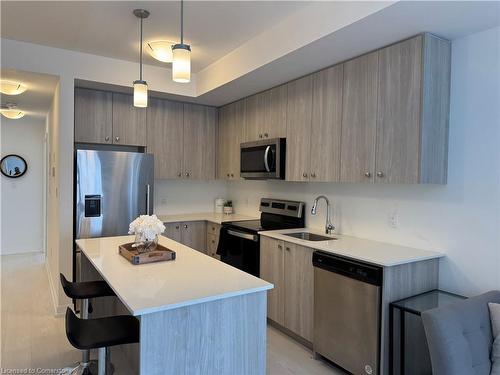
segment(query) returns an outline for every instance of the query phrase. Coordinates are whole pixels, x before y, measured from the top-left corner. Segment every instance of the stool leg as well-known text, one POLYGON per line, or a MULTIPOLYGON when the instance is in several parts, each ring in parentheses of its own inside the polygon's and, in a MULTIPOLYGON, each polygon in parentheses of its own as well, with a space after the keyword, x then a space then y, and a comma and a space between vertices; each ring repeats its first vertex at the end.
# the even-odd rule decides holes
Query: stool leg
MULTIPOLYGON (((81 319, 88 319, 88 314, 89 300, 84 298, 81 302, 81 310, 80 315, 81 319)), ((90 350, 83 350, 82 353, 82 364, 84 367, 88 366, 90 359, 90 350)))
POLYGON ((106 351, 106 347, 103 347, 98 349, 98 375, 106 375, 106 366, 107 360, 106 351))

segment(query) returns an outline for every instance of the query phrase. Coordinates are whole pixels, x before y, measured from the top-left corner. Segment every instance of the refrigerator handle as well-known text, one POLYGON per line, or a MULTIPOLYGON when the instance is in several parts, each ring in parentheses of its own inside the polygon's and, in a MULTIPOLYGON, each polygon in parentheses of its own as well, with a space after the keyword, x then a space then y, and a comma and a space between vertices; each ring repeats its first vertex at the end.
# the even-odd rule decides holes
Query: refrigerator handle
POLYGON ((146 214, 149 215, 150 215, 150 184, 147 184, 146 187, 146 214))

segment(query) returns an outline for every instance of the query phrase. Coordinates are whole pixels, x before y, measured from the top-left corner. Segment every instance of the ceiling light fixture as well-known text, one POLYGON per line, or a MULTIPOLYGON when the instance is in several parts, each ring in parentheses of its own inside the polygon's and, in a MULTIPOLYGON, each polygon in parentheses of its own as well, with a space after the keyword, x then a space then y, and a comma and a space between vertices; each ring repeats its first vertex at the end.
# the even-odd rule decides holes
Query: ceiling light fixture
POLYGON ((132 12, 136 17, 140 18, 140 79, 133 82, 134 90, 134 106, 142 108, 147 107, 148 101, 148 89, 147 82, 143 80, 142 74, 143 70, 142 62, 143 48, 143 20, 149 16, 149 11, 142 9, 136 9, 132 12))
POLYGON ((26 91, 27 89, 26 85, 20 82, 17 82, 5 80, 0 80, 0 91, 2 94, 11 95, 18 95, 26 91))
POLYGON ((22 110, 17 109, 17 105, 13 103, 5 103, 7 104, 1 106, 0 111, 1 114, 5 117, 11 119, 19 119, 25 116, 25 112, 21 111, 22 110))
POLYGON ((184 44, 183 33, 183 0, 181 0, 181 39, 180 43, 176 44, 172 47, 173 60, 172 69, 172 77, 173 81, 181 83, 186 83, 190 82, 191 70, 191 48, 189 44, 184 44))
POLYGON ((171 63, 173 61, 173 57, 172 48, 176 43, 171 41, 163 40, 159 40, 157 41, 152 41, 147 43, 148 49, 147 49, 150 55, 157 60, 167 63, 171 63))

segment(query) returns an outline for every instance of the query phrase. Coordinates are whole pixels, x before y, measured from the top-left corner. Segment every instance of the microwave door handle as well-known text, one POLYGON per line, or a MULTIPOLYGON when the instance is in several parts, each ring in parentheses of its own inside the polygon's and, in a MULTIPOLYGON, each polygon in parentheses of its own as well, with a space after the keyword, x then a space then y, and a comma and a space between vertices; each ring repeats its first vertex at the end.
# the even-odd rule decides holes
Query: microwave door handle
POLYGON ((269 152, 271 148, 271 147, 269 144, 266 148, 264 155, 264 160, 265 168, 267 172, 271 172, 268 162, 268 158, 269 152))

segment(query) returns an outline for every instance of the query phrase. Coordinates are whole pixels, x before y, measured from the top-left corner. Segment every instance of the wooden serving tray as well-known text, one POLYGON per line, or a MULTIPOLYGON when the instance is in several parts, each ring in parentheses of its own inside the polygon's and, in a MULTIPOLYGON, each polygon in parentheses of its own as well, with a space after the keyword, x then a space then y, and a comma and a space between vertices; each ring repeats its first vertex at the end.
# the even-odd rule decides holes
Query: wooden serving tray
POLYGON ((133 243, 128 243, 119 246, 119 254, 128 260, 134 265, 156 262, 165 261, 175 260, 176 256, 175 252, 159 244, 157 246, 155 250, 148 252, 143 253, 139 253, 137 249, 132 247, 133 243))

